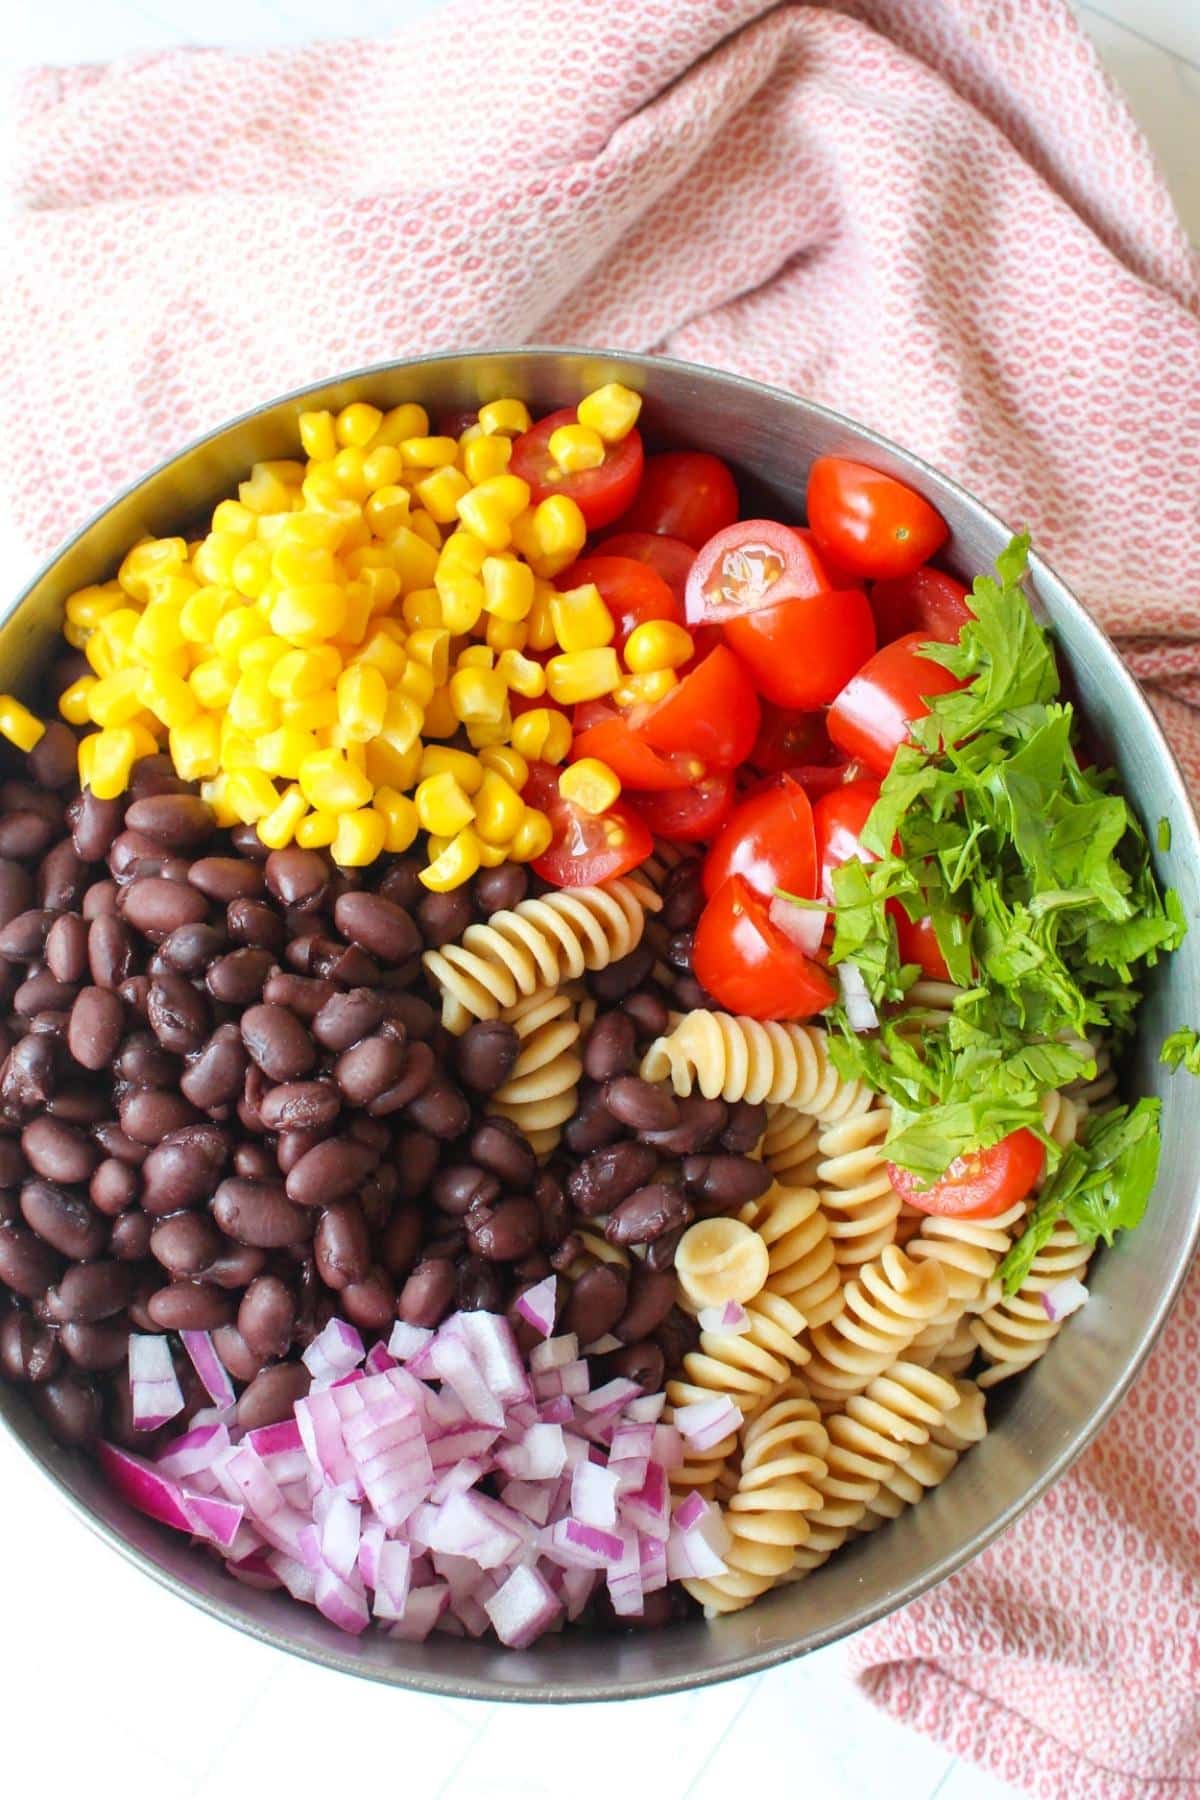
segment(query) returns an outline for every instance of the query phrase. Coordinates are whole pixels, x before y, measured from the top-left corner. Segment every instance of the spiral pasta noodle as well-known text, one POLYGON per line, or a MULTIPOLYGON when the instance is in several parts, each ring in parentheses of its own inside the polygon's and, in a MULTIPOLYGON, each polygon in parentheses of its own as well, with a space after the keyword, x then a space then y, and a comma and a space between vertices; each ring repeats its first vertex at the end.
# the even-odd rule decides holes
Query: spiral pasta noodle
POLYGON ((756 1231, 766 1245, 768 1256, 767 1290, 790 1300, 804 1315, 810 1330, 832 1319, 841 1307, 841 1281, 830 1238, 828 1223, 815 1190, 808 1187, 788 1187, 776 1182, 764 1196, 745 1205, 737 1217, 756 1231))
POLYGON ((915 1262, 894 1245, 888 1245, 877 1260, 863 1265, 842 1290, 842 1307, 832 1319, 809 1334, 814 1355, 805 1378, 814 1397, 835 1398, 861 1391, 904 1353, 918 1333, 944 1310, 947 1290, 945 1276, 937 1262, 915 1262))
POLYGON ((1026 1214, 1026 1201, 1019 1201, 994 1217, 984 1219, 926 1214, 919 1232, 908 1242, 907 1253, 914 1262, 935 1261, 941 1268, 947 1283, 947 1304, 943 1314, 919 1335, 911 1349, 915 1360, 922 1360, 921 1351, 937 1355, 954 1336, 963 1312, 986 1309, 998 1296, 994 1285, 998 1264, 1011 1245, 1014 1228, 1026 1214))
POLYGON ((750 1225, 733 1218, 717 1217, 696 1222, 683 1233, 675 1252, 675 1274, 685 1297, 696 1309, 719 1306, 729 1302, 749 1303, 762 1289, 769 1273, 769 1252, 760 1235, 750 1225))
POLYGON ((819 1150, 820 1124, 815 1118, 788 1105, 769 1105, 766 1128, 759 1149, 762 1161, 780 1183, 788 1187, 811 1187, 815 1179, 819 1150))
POLYGON ((515 1028, 520 1044, 517 1059, 507 1080, 490 1095, 488 1111, 513 1121, 521 1130, 537 1156, 544 1160, 559 1143, 563 1126, 575 1111, 583 1065, 577 1049, 582 1029, 569 993, 560 990, 540 992, 505 1010, 501 1017, 515 1028))
POLYGON ((763 1292, 745 1307, 750 1323, 746 1332, 701 1332, 698 1349, 686 1353, 682 1361, 683 1378, 667 1382, 667 1399, 674 1407, 708 1399, 717 1394, 732 1398, 744 1411, 766 1398, 789 1378, 793 1369, 807 1364, 811 1351, 800 1340, 805 1328, 804 1315, 785 1298, 763 1292))
POLYGON ((784 1103, 823 1119, 838 1119, 870 1105, 870 1092, 860 1081, 844 1081, 828 1058, 826 1033, 819 1027, 760 1021, 699 1009, 686 1013, 667 1034, 653 1041, 640 1064, 643 1080, 670 1081, 676 1094, 686 1096, 698 1088, 703 1097, 784 1103))
POLYGON ((1117 1078, 1110 1050, 1102 1040, 1094 1038, 1089 1041, 1095 1059, 1096 1071, 1094 1076, 1070 1085, 1065 1091, 1083 1113, 1107 1111, 1115 1102, 1117 1078))
POLYGON ((824 1127, 820 1135, 816 1180, 838 1267, 853 1267, 873 1260, 893 1241, 901 1203, 889 1177, 884 1143, 892 1120, 888 1106, 880 1104, 824 1127))
POLYGON ((975 1382, 958 1380, 954 1385, 957 1401, 942 1423, 931 1431, 929 1439, 886 1476, 868 1504, 858 1530, 871 1531, 886 1521, 897 1517, 908 1506, 916 1503, 933 1487, 939 1485, 956 1465, 963 1450, 982 1440, 987 1430, 983 1395, 975 1382))
POLYGON ((1042 1302, 1042 1294, 1069 1278, 1081 1279, 1091 1255, 1092 1246, 1084 1244, 1065 1221, 1058 1222, 1047 1242, 1039 1249, 1018 1292, 1002 1298, 972 1321, 971 1332, 988 1365, 977 1378, 980 1388, 990 1387, 1020 1372, 1042 1356, 1060 1329, 1063 1321, 1050 1318, 1042 1302))
POLYGON ((444 996, 443 1020, 449 1029, 464 1030, 463 1020, 494 1019, 521 1000, 587 972, 599 970, 629 954, 641 941, 647 911, 657 910, 661 902, 645 885, 625 878, 597 886, 561 890, 521 901, 514 909, 497 912, 486 922, 469 925, 460 942, 424 952, 423 965, 444 996))

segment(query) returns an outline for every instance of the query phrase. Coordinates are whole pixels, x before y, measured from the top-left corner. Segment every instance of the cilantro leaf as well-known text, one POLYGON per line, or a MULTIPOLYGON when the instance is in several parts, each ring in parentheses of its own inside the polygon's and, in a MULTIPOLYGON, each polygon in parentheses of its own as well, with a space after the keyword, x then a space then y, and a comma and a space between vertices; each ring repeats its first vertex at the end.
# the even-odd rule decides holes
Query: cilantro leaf
POLYGON ((1200 1035, 1192 1028, 1183 1027, 1169 1034, 1161 1046, 1159 1058, 1161 1064, 1172 1070, 1182 1066, 1194 1076, 1200 1076, 1200 1035))

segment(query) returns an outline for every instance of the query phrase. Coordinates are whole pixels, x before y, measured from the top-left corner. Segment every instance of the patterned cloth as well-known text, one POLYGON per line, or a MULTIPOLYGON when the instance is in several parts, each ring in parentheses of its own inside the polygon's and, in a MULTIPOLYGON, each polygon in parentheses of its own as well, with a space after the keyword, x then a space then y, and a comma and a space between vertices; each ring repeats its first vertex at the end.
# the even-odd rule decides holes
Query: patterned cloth
MULTIPOLYGON (((1010 520, 1030 522, 1040 546, 1115 635, 1148 688, 1194 781, 1200 764, 1200 273, 1146 145, 1062 0, 853 0, 834 7, 717 0, 481 0, 451 7, 399 38, 241 56, 201 50, 30 75, 22 93, 17 213, 0 310, 0 414, 10 448, 1 473, 30 541, 47 549, 125 480, 219 419, 285 388, 406 352, 530 340, 650 347, 761 376, 862 418, 947 469, 1010 520)), ((1197 1399, 1200 1388, 1200 1287, 1194 1279, 1144 1377, 1116 1422, 1048 1497, 966 1570, 856 1643, 858 1679, 881 1704, 1037 1794, 1104 1797, 1200 1793, 1197 1399)))

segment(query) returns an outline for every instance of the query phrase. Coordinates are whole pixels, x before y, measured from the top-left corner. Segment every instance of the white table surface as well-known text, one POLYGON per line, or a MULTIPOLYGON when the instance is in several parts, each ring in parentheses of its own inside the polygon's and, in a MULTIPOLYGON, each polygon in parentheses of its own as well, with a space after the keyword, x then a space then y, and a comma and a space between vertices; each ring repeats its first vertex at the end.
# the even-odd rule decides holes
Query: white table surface
MULTIPOLYGON (((209 1621, 125 1566, 69 1515, 34 1469, 0 1439, 0 1509, 5 1545, 0 1583, 0 1763, 5 1791, 110 1800, 257 1800, 261 1796, 399 1793, 407 1800, 586 1800, 615 1792, 666 1800, 723 1800, 724 1795, 770 1791, 768 1783, 832 1800, 1002 1800, 1012 1789, 877 1714, 851 1687, 837 1646, 771 1672, 690 1695, 604 1707, 506 1708, 388 1691, 288 1659, 209 1621)), ((434 0, 254 0, 140 0, 18 0, 0 36, 0 71, 26 63, 86 61, 197 40, 243 46, 391 29, 437 5, 434 0)), ((1077 9, 1160 158, 1193 241, 1200 243, 1200 5, 1196 0, 1109 0, 1077 9)), ((32 559, 0 519, 6 582, 14 591, 32 559)))

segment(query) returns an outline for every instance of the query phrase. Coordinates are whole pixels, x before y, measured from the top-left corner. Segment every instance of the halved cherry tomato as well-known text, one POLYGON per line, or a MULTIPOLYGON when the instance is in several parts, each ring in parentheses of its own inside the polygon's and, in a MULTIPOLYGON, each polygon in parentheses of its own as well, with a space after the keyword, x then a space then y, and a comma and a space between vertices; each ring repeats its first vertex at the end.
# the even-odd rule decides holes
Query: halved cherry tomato
POLYGON ((1028 1130, 1022 1127, 993 1146, 953 1159, 941 1179, 924 1188, 914 1174, 890 1162, 886 1167, 894 1190, 913 1207, 925 1213, 948 1217, 981 1218, 994 1217, 1028 1195, 1041 1172, 1044 1160, 1044 1145, 1028 1130))
POLYGON ((704 778, 706 770, 700 759, 687 753, 672 752, 662 755, 631 729, 626 716, 598 703, 590 703, 586 713, 583 707, 576 709, 576 734, 570 754, 572 762, 584 757, 595 757, 610 767, 626 789, 637 790, 639 794, 686 789, 704 778), (589 721, 580 727, 581 714, 589 721))
POLYGON ((578 504, 590 531, 612 522, 625 511, 638 488, 645 459, 640 434, 633 428, 624 439, 609 448, 602 463, 595 468, 568 473, 561 472, 549 452, 549 438, 559 426, 576 423, 576 409, 568 408, 547 415, 514 441, 508 472, 528 482, 534 506, 554 494, 566 494, 578 504))
POLYGON ((833 585, 812 543, 790 527, 771 520, 755 519, 731 524, 706 541, 695 560, 687 584, 686 611, 689 624, 719 624, 782 600, 830 592, 833 585))
POLYGON ((779 774, 799 766, 840 765, 840 759, 829 739, 823 711, 799 712, 766 702, 762 706, 762 717, 759 731, 750 759, 753 768, 764 775, 779 774))
POLYGON ((680 609, 677 615, 682 622, 687 578, 696 556, 696 550, 680 539, 647 531, 622 531, 602 539, 596 551, 596 555, 628 558, 643 563, 663 579, 671 589, 680 609))
POLYGON ((777 890, 808 899, 815 898, 817 867, 813 812, 807 793, 786 774, 740 802, 707 853, 702 872, 703 892, 709 897, 735 873, 743 877, 753 889, 771 899, 777 890))
POLYGON ((863 585, 863 578, 841 562, 834 552, 819 547, 811 528, 807 526, 793 526, 788 527, 815 552, 829 579, 830 586, 838 591, 863 585))
POLYGON ((658 751, 689 753, 699 758, 709 770, 734 769, 746 761, 756 739, 760 718, 759 702, 751 680, 733 654, 723 646, 718 646, 671 690, 664 699, 644 710, 634 709, 629 718, 634 731, 658 751))
POLYGON ((875 627, 868 600, 859 588, 782 601, 727 620, 723 627, 726 642, 752 674, 760 695, 777 704, 803 711, 829 704, 875 650, 875 627))
POLYGON ((683 615, 670 587, 651 567, 636 559, 608 554, 606 546, 600 553, 583 557, 556 577, 556 586, 563 591, 594 582, 614 622, 616 647, 620 651, 635 626, 650 620, 667 620, 683 623, 683 615))
POLYGON ((601 816, 590 815, 564 798, 558 790, 558 769, 534 762, 522 792, 527 803, 548 815, 555 833, 549 849, 530 865, 548 883, 561 887, 582 886, 614 878, 638 866, 653 850, 653 838, 636 811, 619 800, 601 816))
POLYGON ((742 877, 735 875, 719 888, 705 906, 694 935, 692 961, 693 975, 721 1007, 732 1013, 763 1020, 808 1018, 832 1003, 836 993, 826 974, 768 917, 768 899, 756 893, 742 877))
POLYGON ((874 583, 870 597, 880 644, 885 645, 903 635, 919 632, 927 639, 956 644, 963 625, 974 616, 967 601, 968 590, 952 576, 940 570, 923 566, 909 576, 874 583))
POLYGON ((831 901, 834 897, 831 874, 834 869, 851 860, 872 862, 878 859, 861 844, 861 834, 867 818, 879 797, 879 784, 870 778, 846 783, 819 797, 813 805, 815 848, 820 894, 831 901))
POLYGON ((899 746, 909 739, 909 723, 929 713, 925 697, 947 693, 965 684, 940 665, 919 654, 919 646, 927 641, 923 633, 911 633, 882 648, 859 670, 833 702, 828 714, 829 737, 849 756, 862 761, 868 769, 881 776, 887 774, 899 746))
POLYGON ((709 453, 682 450, 647 457, 640 488, 623 522, 626 530, 659 534, 682 540, 696 549, 738 517, 738 497, 733 475, 725 463, 709 453))
POLYGON ((829 551, 857 575, 872 579, 889 579, 911 574, 940 548, 949 535, 948 526, 932 506, 907 485, 864 464, 840 457, 819 457, 810 468, 806 499, 808 521, 820 548, 829 551))
POLYGON ((950 981, 950 973, 936 936, 931 919, 927 915, 913 922, 898 901, 891 900, 887 909, 894 923, 901 963, 918 964, 925 976, 931 980, 946 982, 950 981))
POLYGON ((654 837, 678 842, 695 843, 708 842, 720 832, 732 809, 735 789, 733 774, 717 770, 682 789, 636 794, 637 811, 654 837))

